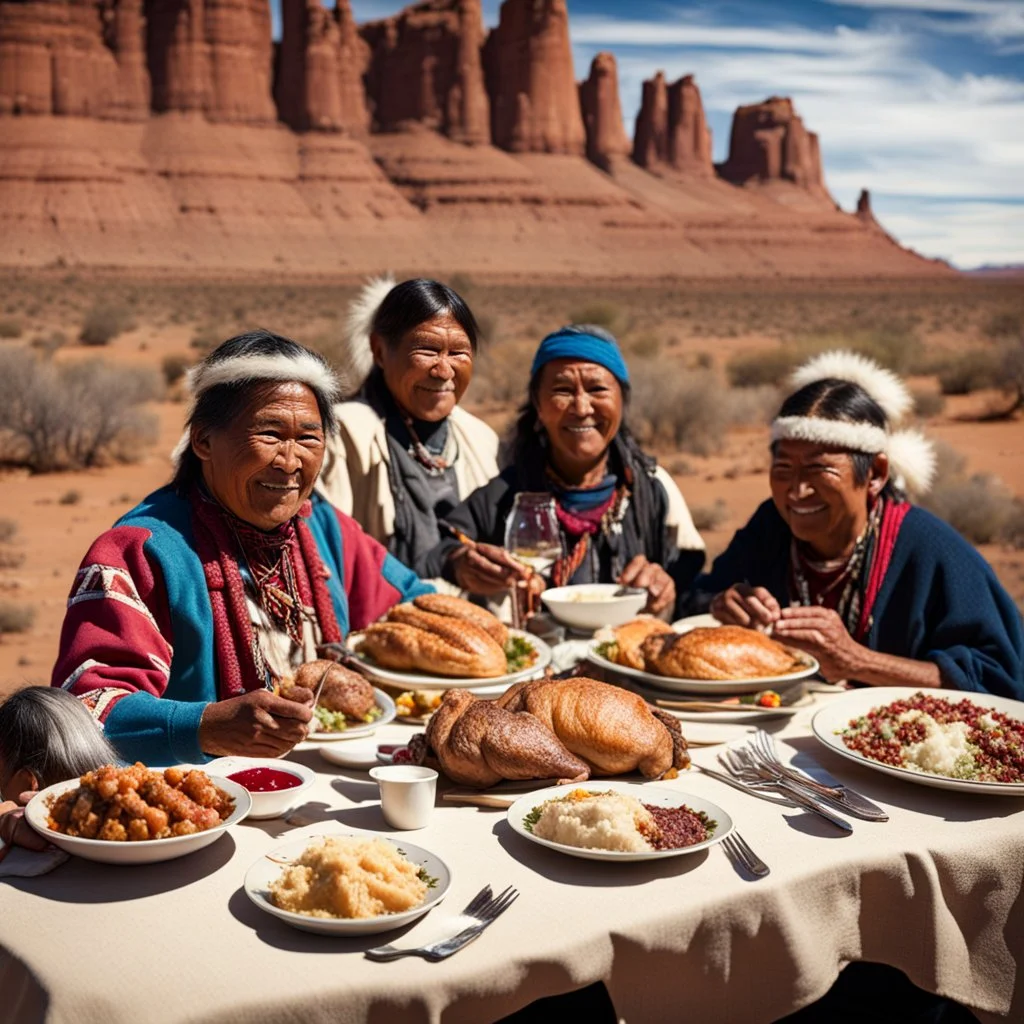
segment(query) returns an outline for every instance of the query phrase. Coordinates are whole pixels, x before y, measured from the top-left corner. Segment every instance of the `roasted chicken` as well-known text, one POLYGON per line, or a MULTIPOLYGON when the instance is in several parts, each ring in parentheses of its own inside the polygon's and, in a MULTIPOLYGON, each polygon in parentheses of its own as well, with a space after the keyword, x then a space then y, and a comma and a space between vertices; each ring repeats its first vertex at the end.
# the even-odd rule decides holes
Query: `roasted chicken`
POLYGON ((795 652, 758 631, 736 626, 722 626, 709 628, 698 628, 684 634, 670 633, 650 636, 640 647, 646 671, 669 677, 706 680, 737 680, 782 675, 799 669, 803 664, 795 652))
POLYGON ((640 670, 644 670, 644 659, 640 652, 641 645, 652 635, 671 632, 670 626, 662 620, 652 616, 642 615, 611 630, 616 649, 614 659, 617 664, 640 670))
POLYGON ((410 742, 410 748, 422 760, 434 756, 446 776, 460 784, 484 789, 506 779, 517 780, 555 778, 567 782, 585 781, 589 776, 589 765, 570 752, 550 730, 530 714, 513 712, 501 707, 495 701, 481 700, 462 690, 449 690, 427 725, 424 742, 410 742))
POLYGON ((584 676, 562 680, 545 679, 517 684, 495 702, 510 711, 528 712, 551 730, 570 752, 585 760, 591 766, 593 775, 618 775, 637 770, 647 778, 659 777, 672 768, 681 769, 689 766, 690 760, 678 720, 667 713, 651 707, 638 694, 584 676))
POLYGON ((360 650, 382 667, 400 671, 413 671, 449 677, 489 678, 506 674, 507 662, 503 648, 484 630, 470 622, 424 612, 408 604, 392 610, 393 621, 372 624, 363 631, 360 650))
MULTIPOLYGON (((324 659, 303 664, 295 674, 294 685, 304 687, 315 693, 323 678, 323 684, 317 704, 330 711, 343 714, 349 718, 361 720, 375 707, 375 696, 373 687, 362 675, 339 664, 324 659)), ((290 687, 282 686, 282 695, 287 697, 290 687)))
POLYGON ((428 594, 416 597, 412 602, 415 607, 426 612, 468 621, 482 628, 491 635, 496 642, 503 647, 509 638, 508 628, 494 615, 482 607, 464 599, 444 594, 428 594))

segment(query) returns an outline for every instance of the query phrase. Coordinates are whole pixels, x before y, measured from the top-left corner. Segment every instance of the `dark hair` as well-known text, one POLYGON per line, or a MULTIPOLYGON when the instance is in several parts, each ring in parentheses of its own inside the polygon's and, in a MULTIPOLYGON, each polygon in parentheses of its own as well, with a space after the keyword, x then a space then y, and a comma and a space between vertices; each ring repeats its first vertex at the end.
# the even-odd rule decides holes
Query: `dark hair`
POLYGON ((434 279, 416 278, 399 283, 387 294, 374 315, 371 329, 390 346, 396 346, 407 332, 436 316, 448 314, 461 326, 469 339, 472 350, 476 354, 479 338, 479 326, 469 307, 459 294, 447 285, 434 279))
MULTIPOLYGON (((211 386, 198 397, 185 425, 186 432, 191 433, 193 426, 207 432, 225 429, 242 414, 254 399, 283 383, 277 380, 243 379, 211 386)), ((226 360, 247 356, 270 356, 281 355, 292 358, 306 355, 318 359, 328 370, 328 365, 322 357, 290 339, 259 328, 234 337, 223 342, 206 357, 204 364, 213 365, 226 360)), ((186 444, 178 463, 172 483, 178 493, 184 495, 193 484, 201 478, 201 462, 192 450, 190 442, 186 444)), ((312 387, 326 436, 336 431, 337 419, 330 397, 321 393, 320 389, 312 387)))
POLYGON ((117 763, 117 754, 105 738, 86 707, 72 694, 58 687, 36 686, 19 690, 0 705, 0 757, 8 773, 27 768, 36 778, 41 788, 76 777, 106 764, 117 763))
MULTIPOLYGON (((506 463, 518 466, 521 483, 533 490, 547 489, 541 483, 547 459, 546 444, 537 413, 537 405, 542 368, 529 381, 527 401, 520 407, 515 425, 506 444, 506 463)), ((628 382, 619 381, 623 402, 623 419, 617 437, 621 443, 625 457, 642 465, 649 465, 653 461, 643 452, 626 423, 625 415, 628 411, 631 397, 631 388, 628 382)), ((560 333, 590 335, 617 345, 614 335, 600 326, 591 324, 570 324, 560 329, 560 333)))
MULTIPOLYGON (((888 420, 883 410, 864 388, 853 382, 836 378, 824 378, 806 385, 788 397, 783 403, 778 413, 779 417, 803 416, 854 423, 863 423, 886 430, 888 426, 888 420)), ((855 484, 862 486, 867 480, 874 460, 875 454, 850 450, 855 484)), ((773 454, 778 442, 772 444, 773 454)))

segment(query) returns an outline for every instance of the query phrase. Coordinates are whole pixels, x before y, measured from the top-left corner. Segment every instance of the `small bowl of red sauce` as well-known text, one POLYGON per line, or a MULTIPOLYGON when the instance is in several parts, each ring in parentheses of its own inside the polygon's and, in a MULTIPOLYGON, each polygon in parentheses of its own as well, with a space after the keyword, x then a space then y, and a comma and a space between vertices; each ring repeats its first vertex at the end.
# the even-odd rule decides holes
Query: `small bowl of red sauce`
POLYGON ((244 787, 252 796, 252 808, 247 817, 251 819, 268 819, 282 816, 298 804, 301 794, 310 788, 315 780, 315 772, 301 764, 277 760, 240 757, 224 757, 215 762, 217 773, 244 787))

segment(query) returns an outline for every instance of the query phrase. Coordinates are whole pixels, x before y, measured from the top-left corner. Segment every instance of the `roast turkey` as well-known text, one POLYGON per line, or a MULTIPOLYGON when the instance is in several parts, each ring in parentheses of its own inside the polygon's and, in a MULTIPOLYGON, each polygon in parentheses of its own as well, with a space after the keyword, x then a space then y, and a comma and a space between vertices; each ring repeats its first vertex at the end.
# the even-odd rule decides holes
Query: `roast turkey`
POLYGON ((698 628, 684 634, 670 633, 654 635, 644 641, 640 648, 645 670, 659 675, 678 678, 709 680, 737 680, 784 675, 797 670, 804 665, 795 652, 758 631, 738 626, 722 626, 707 628, 698 628))
POLYGON ((670 626, 662 620, 652 616, 642 615, 615 628, 611 632, 616 647, 613 660, 618 664, 640 670, 644 670, 644 661, 640 649, 644 641, 650 636, 672 631, 670 626))
POLYGON ((492 613, 476 604, 452 595, 434 593, 418 596, 412 601, 415 607, 426 612, 468 621, 482 628, 492 636, 502 648, 509 639, 509 629, 492 613))

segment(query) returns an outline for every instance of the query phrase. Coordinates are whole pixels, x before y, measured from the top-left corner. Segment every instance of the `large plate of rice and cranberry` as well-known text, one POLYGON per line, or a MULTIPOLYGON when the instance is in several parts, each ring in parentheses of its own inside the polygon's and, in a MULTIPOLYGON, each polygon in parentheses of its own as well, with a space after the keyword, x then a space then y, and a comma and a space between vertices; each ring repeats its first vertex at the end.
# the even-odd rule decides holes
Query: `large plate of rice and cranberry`
POLYGON ((993 795, 1024 796, 1024 702, 989 694, 944 690, 919 690, 908 687, 869 687, 848 692, 818 711, 811 722, 816 739, 837 753, 868 767, 912 782, 940 788, 993 795))

